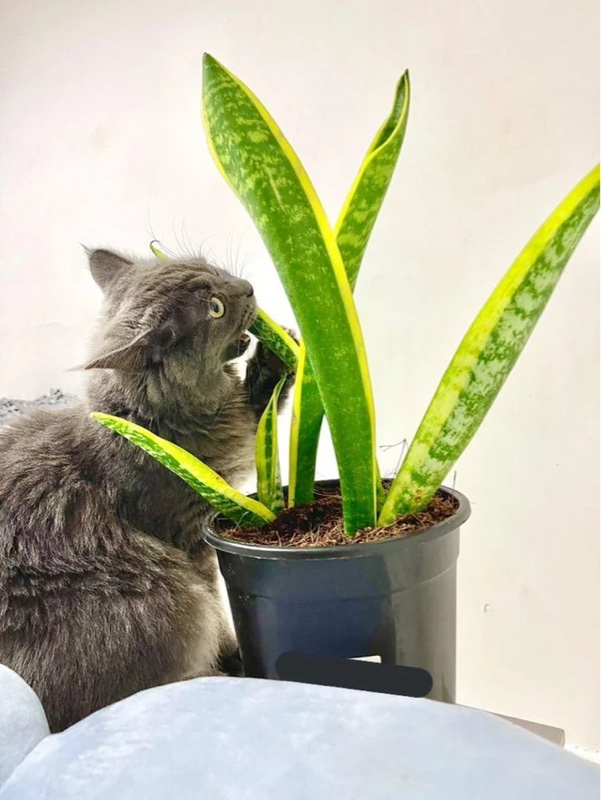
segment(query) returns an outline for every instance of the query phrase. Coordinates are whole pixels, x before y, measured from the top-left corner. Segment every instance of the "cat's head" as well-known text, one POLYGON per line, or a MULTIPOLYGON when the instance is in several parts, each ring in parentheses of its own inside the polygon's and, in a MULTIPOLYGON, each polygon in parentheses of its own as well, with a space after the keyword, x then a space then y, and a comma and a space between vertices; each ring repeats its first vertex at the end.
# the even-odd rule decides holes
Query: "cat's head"
POLYGON ((151 260, 135 261, 107 249, 87 251, 91 274, 104 293, 103 321, 91 358, 85 365, 86 369, 109 369, 124 375, 154 375, 157 384, 172 389, 218 378, 227 363, 244 352, 250 340, 246 332, 256 316, 257 307, 252 284, 200 259, 187 259, 168 261, 151 260))

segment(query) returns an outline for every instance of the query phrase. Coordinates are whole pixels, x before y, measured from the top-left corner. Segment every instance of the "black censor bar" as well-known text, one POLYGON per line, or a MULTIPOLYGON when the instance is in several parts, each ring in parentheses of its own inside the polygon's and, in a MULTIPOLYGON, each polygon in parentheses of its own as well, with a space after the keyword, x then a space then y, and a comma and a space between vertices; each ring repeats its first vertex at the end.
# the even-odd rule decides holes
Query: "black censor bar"
POLYGON ((433 683, 432 677, 427 670, 420 668, 370 662, 361 660, 345 659, 326 656, 289 652, 279 655, 275 665, 278 676, 281 680, 328 686, 419 698, 424 697, 431 691, 433 683))

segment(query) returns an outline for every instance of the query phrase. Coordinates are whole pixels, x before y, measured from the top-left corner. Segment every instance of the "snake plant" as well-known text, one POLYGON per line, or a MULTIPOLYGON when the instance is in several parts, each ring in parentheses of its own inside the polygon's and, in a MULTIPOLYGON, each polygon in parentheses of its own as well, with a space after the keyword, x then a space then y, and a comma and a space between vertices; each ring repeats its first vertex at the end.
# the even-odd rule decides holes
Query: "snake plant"
MULTIPOLYGON (((575 248, 599 208, 599 166, 593 168, 559 204, 509 268, 463 338, 438 387, 399 470, 385 494, 378 471, 373 395, 362 332, 353 298, 353 290, 369 238, 392 177, 403 144, 410 103, 410 79, 406 72, 397 85, 392 111, 378 131, 361 164, 335 226, 331 226, 302 163, 269 113, 249 88, 210 55, 204 55, 202 116, 209 149, 220 172, 248 211, 269 250, 300 327, 300 346, 262 310, 252 330, 297 373, 290 440, 288 505, 312 502, 317 449, 324 413, 329 425, 339 470, 345 531, 350 537, 364 527, 383 526, 426 507, 474 435, 527 342, 575 248)), ((184 479, 220 511, 240 526, 262 526, 274 520, 284 507, 277 443, 276 407, 279 385, 259 425, 256 443, 258 500, 251 500, 230 487, 208 467, 184 451, 132 423, 95 413, 96 420, 125 436, 184 479)))

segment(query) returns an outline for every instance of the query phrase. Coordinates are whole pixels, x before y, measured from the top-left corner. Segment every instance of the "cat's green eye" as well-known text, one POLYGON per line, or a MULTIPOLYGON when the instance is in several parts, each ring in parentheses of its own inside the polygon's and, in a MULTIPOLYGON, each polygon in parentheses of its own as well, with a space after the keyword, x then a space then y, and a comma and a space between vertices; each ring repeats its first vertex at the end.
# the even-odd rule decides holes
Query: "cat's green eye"
POLYGON ((214 318, 221 318, 225 313, 225 307, 222 301, 216 297, 212 297, 209 302, 209 315, 214 318))

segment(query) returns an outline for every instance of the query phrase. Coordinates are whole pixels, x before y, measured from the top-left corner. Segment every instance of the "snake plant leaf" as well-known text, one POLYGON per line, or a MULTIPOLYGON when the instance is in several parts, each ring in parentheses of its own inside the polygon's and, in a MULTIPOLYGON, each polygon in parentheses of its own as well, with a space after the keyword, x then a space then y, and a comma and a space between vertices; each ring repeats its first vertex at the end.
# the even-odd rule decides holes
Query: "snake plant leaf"
POLYGON ((368 150, 342 208, 335 227, 336 238, 350 284, 354 288, 365 251, 378 215, 388 190, 404 141, 410 105, 410 84, 408 70, 400 78, 396 88, 392 111, 380 128, 368 150))
MULTIPOLYGON (((405 72, 397 84, 392 110, 374 137, 348 194, 338 219, 334 232, 350 285, 354 289, 361 263, 380 209, 387 193, 403 144, 408 118, 410 99, 409 73, 405 72)), ((306 354, 302 351, 295 387, 290 445, 289 505, 313 502, 317 453, 324 412, 320 394, 306 354)), ((379 498, 383 502, 382 484, 379 478, 377 484, 379 498)), ((301 352, 305 345, 301 341, 301 352)))
POLYGON ((297 368, 299 352, 299 346, 290 335, 261 309, 258 309, 257 317, 249 330, 281 359, 290 372, 294 372, 297 368))
POLYGON ((375 414, 365 347, 350 286, 335 239, 317 195, 299 159, 263 105, 239 80, 209 55, 205 54, 203 74, 203 120, 210 150, 218 167, 251 216, 273 259, 300 327, 328 419, 339 470, 343 503, 344 528, 348 536, 376 521, 376 487, 375 414))
POLYGON ((168 256, 162 251, 159 240, 151 240, 149 247, 154 256, 160 260, 165 261, 169 260, 168 256))
POLYGON ((259 500, 277 516, 285 507, 281 478, 279 459, 277 422, 277 405, 279 396, 286 379, 285 375, 278 383, 262 416, 258 426, 255 443, 255 456, 257 476, 257 495, 259 500))
POLYGON ((262 504, 237 491, 208 466, 180 447, 158 436, 138 425, 111 415, 95 412, 90 415, 94 420, 124 437, 140 448, 183 480, 217 510, 242 528, 263 526, 275 519, 274 514, 262 504))
POLYGON ((294 389, 289 447, 289 480, 288 503, 290 507, 297 505, 313 503, 314 492, 317 452, 324 414, 323 405, 314 374, 307 360, 306 349, 301 338, 296 381, 294 389))
POLYGON ((567 195, 526 246, 502 279, 470 327, 449 365, 422 421, 401 467, 390 488, 378 521, 380 527, 390 524, 400 517, 424 509, 476 432, 523 349, 553 292, 570 257, 599 208, 599 169, 598 165, 567 195))

